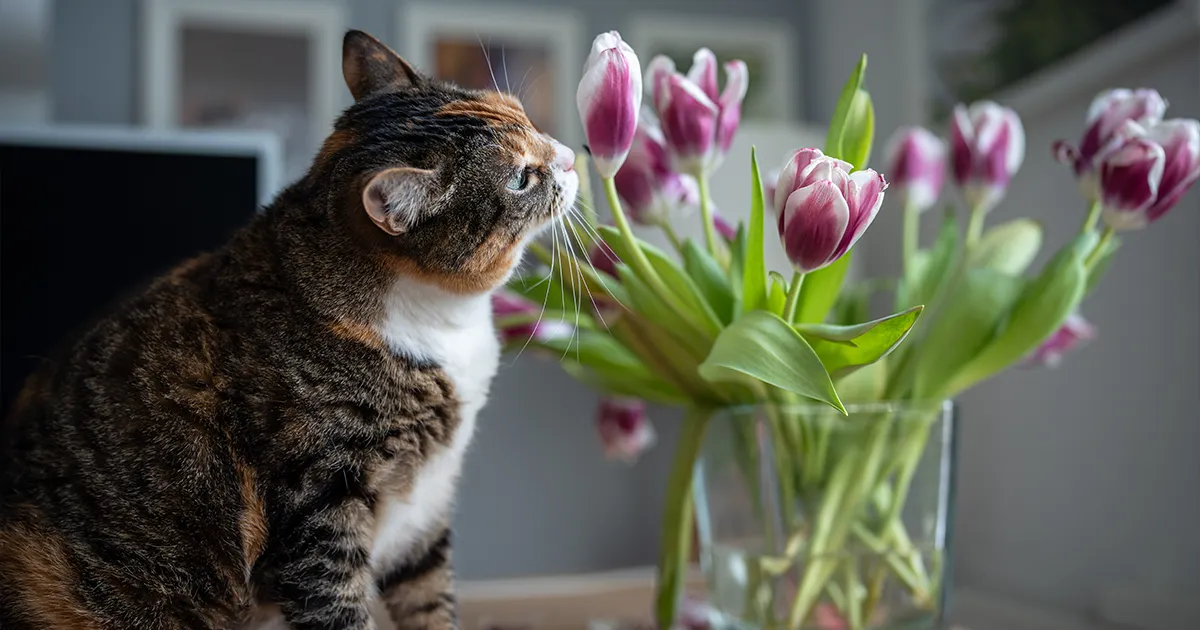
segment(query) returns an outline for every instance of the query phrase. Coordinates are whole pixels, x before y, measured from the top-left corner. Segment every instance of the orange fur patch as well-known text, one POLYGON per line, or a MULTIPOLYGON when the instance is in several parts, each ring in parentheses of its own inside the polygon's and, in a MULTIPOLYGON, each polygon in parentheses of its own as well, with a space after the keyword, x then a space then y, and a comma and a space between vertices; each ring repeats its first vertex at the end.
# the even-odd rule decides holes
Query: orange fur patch
POLYGON ((369 325, 344 319, 329 323, 329 329, 337 336, 362 344, 375 348, 382 348, 384 344, 382 337, 373 329, 369 325))
POLYGON ((240 529, 247 573, 261 555, 266 545, 268 529, 265 507, 261 497, 256 488, 256 481, 254 471, 242 464, 237 465, 240 478, 241 494, 244 506, 244 510, 240 518, 240 529))
POLYGON ((70 586, 78 580, 61 540, 58 537, 18 524, 0 531, 0 574, 5 575, 3 586, 11 590, 17 598, 12 602, 34 628, 70 628, 80 630, 99 630, 102 626, 88 610, 70 586))

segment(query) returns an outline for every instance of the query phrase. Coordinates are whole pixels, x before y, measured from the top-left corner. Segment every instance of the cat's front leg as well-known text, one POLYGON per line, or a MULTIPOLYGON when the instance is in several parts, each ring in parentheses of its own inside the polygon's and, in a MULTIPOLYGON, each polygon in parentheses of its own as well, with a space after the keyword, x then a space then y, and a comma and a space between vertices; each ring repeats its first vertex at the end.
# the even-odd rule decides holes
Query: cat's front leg
POLYGON ((457 628, 457 603, 453 589, 453 573, 450 560, 451 552, 450 531, 448 527, 443 527, 422 550, 399 562, 390 570, 380 575, 377 585, 389 612, 398 630, 453 630, 457 628))
POLYGON ((282 560, 272 579, 274 595, 290 627, 296 630, 376 630, 370 614, 370 600, 373 594, 369 556, 370 509, 358 498, 346 498, 341 502, 310 513, 289 534, 283 545, 282 560))

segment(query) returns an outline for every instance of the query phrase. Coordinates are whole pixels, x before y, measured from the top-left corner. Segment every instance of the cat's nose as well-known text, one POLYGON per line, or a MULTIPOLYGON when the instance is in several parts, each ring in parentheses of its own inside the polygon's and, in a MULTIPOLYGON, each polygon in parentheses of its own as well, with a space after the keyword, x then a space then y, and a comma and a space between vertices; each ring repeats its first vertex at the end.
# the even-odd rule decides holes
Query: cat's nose
POLYGON ((554 141, 555 154, 553 163, 555 167, 564 172, 570 172, 574 170, 575 154, 569 147, 557 141, 554 141))

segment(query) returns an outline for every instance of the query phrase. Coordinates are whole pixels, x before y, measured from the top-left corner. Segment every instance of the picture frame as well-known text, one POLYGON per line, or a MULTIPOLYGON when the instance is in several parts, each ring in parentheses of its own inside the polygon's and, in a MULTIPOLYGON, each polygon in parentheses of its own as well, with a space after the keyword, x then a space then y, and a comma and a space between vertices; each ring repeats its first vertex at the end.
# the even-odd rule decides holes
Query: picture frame
POLYGON ((647 14, 634 16, 628 27, 627 40, 637 53, 644 67, 656 55, 665 54, 675 60, 678 71, 686 73, 692 62, 692 54, 701 47, 712 48, 720 63, 740 58, 748 64, 750 77, 749 88, 743 107, 743 120, 766 123, 797 120, 801 112, 802 95, 798 86, 802 85, 801 69, 796 62, 798 55, 792 26, 778 21, 750 20, 732 18, 647 14))
POLYGON ((580 15, 573 10, 538 7, 535 12, 524 6, 413 3, 398 11, 396 29, 401 45, 396 49, 412 64, 423 71, 473 89, 499 88, 520 97, 532 122, 540 129, 571 146, 577 146, 583 139, 576 120, 575 91, 588 49, 580 15))
POLYGON ((343 4, 292 0, 143 0, 141 27, 141 120, 147 127, 160 129, 199 128, 228 130, 241 129, 275 132, 282 140, 285 176, 290 181, 302 176, 341 109, 350 102, 342 83, 340 63, 345 24, 343 4), (305 63, 295 64, 295 57, 304 57, 305 63))

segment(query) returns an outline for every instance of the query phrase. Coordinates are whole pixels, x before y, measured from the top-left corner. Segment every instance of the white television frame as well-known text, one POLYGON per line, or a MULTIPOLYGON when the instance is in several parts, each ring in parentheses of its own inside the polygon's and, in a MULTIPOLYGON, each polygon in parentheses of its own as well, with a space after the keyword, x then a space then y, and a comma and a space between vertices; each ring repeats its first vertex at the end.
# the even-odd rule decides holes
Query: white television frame
POLYGON ((265 132, 232 132, 142 129, 129 127, 77 125, 55 125, 51 126, 0 126, 0 143, 6 142, 38 147, 138 151, 179 154, 244 157, 253 157, 258 159, 257 186, 260 211, 278 193, 283 184, 283 163, 281 143, 276 135, 265 132))

